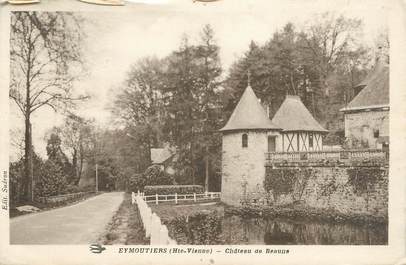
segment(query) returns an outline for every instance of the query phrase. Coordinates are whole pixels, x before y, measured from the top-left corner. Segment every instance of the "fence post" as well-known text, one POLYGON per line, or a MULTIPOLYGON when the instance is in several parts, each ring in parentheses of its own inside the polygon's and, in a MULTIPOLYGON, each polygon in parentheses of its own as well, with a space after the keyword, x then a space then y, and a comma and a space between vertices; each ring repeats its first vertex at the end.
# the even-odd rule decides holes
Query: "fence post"
POLYGON ((158 204, 158 194, 155 195, 156 200, 156 204, 158 204))
POLYGON ((134 196, 135 198, 135 195, 133 191, 131 194, 131 204, 134 204, 135 200, 134 196))
POLYGON ((210 193, 210 198, 213 199, 213 193, 210 193))
POLYGON ((145 217, 144 224, 146 235, 146 237, 150 237, 151 236, 152 218, 152 212, 150 208, 148 207, 146 211, 145 217))
POLYGON ((196 202, 196 193, 193 193, 194 198, 194 202, 196 202))
POLYGON ((170 238, 168 240, 168 244, 171 245, 177 245, 177 242, 174 240, 170 238))
POLYGON ((167 239, 169 239, 168 234, 168 230, 166 226, 167 225, 162 225, 161 224, 160 229, 159 244, 162 245, 167 245, 169 240, 167 239))
POLYGON ((158 245, 160 242, 160 230, 161 222, 159 217, 154 213, 152 215, 152 224, 151 235, 150 244, 153 245, 158 245))
POLYGON ((177 193, 175 193, 175 204, 179 203, 178 202, 177 193))

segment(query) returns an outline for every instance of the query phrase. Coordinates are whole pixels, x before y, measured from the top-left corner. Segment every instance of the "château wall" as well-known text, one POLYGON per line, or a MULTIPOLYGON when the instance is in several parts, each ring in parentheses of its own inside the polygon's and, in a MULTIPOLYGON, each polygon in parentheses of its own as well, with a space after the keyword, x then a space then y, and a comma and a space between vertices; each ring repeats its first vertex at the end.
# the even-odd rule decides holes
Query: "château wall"
MULTIPOLYGON (((366 214, 383 217, 387 216, 388 200, 388 167, 374 163, 354 166, 332 165, 327 166, 323 165, 309 166, 303 164, 299 166, 267 166, 266 169, 267 178, 273 178, 274 169, 282 169, 299 170, 299 173, 294 177, 293 188, 290 192, 283 192, 277 196, 272 196, 274 191, 270 191, 271 204, 281 205, 288 204, 300 201, 307 206, 322 209, 332 209, 345 214, 366 214), (312 172, 306 176, 305 171, 312 172)), ((278 187, 273 187, 276 191, 278 187)), ((287 178, 283 181, 288 182, 287 178)))
POLYGON ((389 136, 389 110, 383 111, 366 111, 354 113, 345 113, 345 136, 350 139, 355 139, 359 142, 367 143, 367 147, 372 148, 379 148, 379 144, 377 142, 378 138, 374 137, 374 130, 379 130, 379 136, 389 136))

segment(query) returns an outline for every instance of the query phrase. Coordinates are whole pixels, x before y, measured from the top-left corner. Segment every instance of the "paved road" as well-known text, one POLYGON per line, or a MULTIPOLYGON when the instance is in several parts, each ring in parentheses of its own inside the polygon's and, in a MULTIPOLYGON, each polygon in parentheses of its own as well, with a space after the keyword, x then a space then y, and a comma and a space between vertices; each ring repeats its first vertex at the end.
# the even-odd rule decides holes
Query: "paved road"
POLYGON ((77 204, 65 207, 33 214, 12 218, 10 224, 10 240, 11 244, 86 244, 95 243, 98 238, 104 230, 123 200, 124 193, 120 192, 106 193, 91 198, 77 204))

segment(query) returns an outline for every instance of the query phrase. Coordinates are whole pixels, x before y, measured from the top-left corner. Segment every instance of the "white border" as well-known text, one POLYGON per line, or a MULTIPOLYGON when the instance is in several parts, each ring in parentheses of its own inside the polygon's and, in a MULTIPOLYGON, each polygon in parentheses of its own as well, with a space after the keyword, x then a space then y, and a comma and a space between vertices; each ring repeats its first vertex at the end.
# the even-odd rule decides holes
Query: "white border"
MULTIPOLYGON (((4 211, 0 211, 0 264, 7 264, 153 264, 280 264, 406 264, 405 253, 405 179, 406 165, 404 161, 406 150, 406 73, 406 32, 405 5, 399 0, 387 1, 390 11, 391 62, 390 71, 390 106, 391 120, 390 124, 391 150, 389 192, 389 246, 383 246, 239 246, 243 248, 256 248, 289 249, 291 253, 286 255, 224 254, 217 254, 215 250, 225 250, 227 246, 212 247, 213 255, 203 255, 195 254, 187 255, 149 254, 145 255, 133 254, 118 254, 118 248, 127 246, 107 246, 107 250, 100 255, 90 254, 88 245, 72 246, 58 246, 54 245, 40 246, 9 245, 9 221, 8 214, 4 211)), ((0 173, 8 169, 8 70, 9 52, 8 31, 10 7, 0 3, 0 133, 0 173)), ((118 7, 93 6, 71 0, 42 0, 41 4, 13 7, 14 10, 33 9, 31 10, 88 11, 130 11, 137 7, 137 3, 118 7)), ((223 0, 235 2, 234 9, 243 8, 255 4, 253 0, 223 0)), ((185 0, 172 1, 174 7, 190 4, 185 0)), ((346 4, 344 0, 330 1, 336 4, 346 4)), ((286 0, 287 4, 291 5, 300 1, 286 0)), ((368 1, 364 0, 366 13, 368 9, 368 1)), ((202 3, 193 8, 205 8, 202 3)), ((271 0, 264 0, 269 2, 271 7, 271 0)))

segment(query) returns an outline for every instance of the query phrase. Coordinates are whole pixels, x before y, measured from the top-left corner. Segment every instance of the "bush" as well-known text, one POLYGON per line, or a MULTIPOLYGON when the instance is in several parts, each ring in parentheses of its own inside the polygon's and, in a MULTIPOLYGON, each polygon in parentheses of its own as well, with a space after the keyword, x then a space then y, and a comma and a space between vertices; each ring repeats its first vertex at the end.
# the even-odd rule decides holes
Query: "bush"
POLYGON ((353 188, 355 194, 359 195, 366 194, 374 189, 376 184, 384 178, 385 171, 378 167, 356 167, 352 168, 348 168, 347 173, 349 177, 348 182, 353 188))
POLYGON ((143 174, 133 174, 129 179, 129 190, 135 192, 139 190, 141 191, 143 190, 145 185, 145 181, 142 175, 143 174))
POLYGON ((148 167, 144 173, 142 174, 135 174, 131 176, 129 181, 130 191, 135 191, 133 192, 139 191, 137 190, 143 191, 145 186, 150 185, 172 185, 174 181, 172 177, 161 169, 161 167, 157 165, 153 165, 153 166, 148 167))
POLYGON ((176 194, 174 193, 181 194, 201 193, 205 192, 203 186, 199 185, 160 185, 158 186, 145 186, 144 189, 145 195, 153 195, 157 194, 161 195, 176 194))
POLYGON ((272 191, 274 197, 274 201, 278 199, 279 195, 293 193, 295 190, 298 191, 299 198, 295 199, 300 200, 306 186, 308 180, 313 173, 313 170, 310 168, 306 169, 290 168, 268 168, 263 185, 266 192, 272 191))
POLYGON ((35 197, 45 197, 62 194, 66 190, 67 184, 66 178, 63 174, 62 169, 55 163, 48 159, 41 168, 35 187, 35 197))
MULTIPOLYGON (((24 167, 24 158, 22 158, 17 161, 9 164, 9 168, 10 190, 10 204, 13 206, 25 200, 24 195, 24 185, 25 181, 24 176, 25 176, 24 167)), ((44 163, 38 155, 34 153, 33 156, 33 174, 36 181, 41 172, 41 169, 44 163)))
POLYGON ((221 218, 217 214, 212 212, 208 213, 200 212, 187 217, 185 216, 180 216, 170 220, 166 222, 167 228, 168 226, 170 236, 176 240, 178 244, 184 245, 188 244, 197 245, 214 245, 223 243, 221 237, 222 227, 221 218))
POLYGON ((80 187, 76 185, 69 184, 64 191, 65 195, 66 194, 78 193, 82 191, 80 187))

